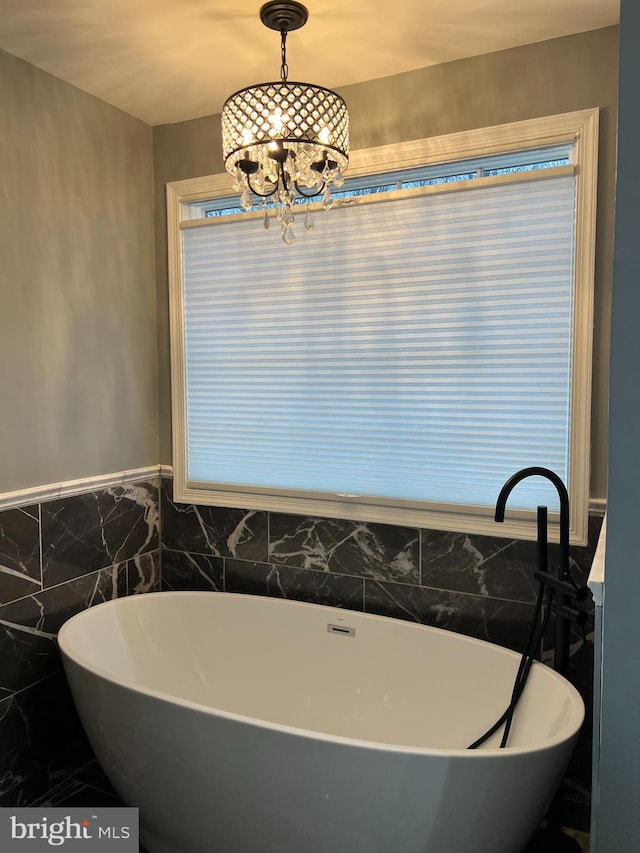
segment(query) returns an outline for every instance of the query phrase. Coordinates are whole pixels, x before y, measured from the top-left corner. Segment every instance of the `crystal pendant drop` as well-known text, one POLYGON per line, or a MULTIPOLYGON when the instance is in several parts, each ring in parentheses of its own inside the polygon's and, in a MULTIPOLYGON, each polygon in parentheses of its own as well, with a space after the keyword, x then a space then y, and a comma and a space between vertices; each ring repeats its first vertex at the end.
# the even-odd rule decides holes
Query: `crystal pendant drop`
POLYGON ((232 187, 233 191, 240 193, 247 185, 247 181, 246 176, 239 168, 235 174, 235 178, 232 187))
POLYGON ((280 220, 283 225, 286 226, 292 224, 294 221, 294 216, 290 204, 285 204, 282 209, 282 212, 280 220))
POLYGON ((249 211, 253 207, 253 203, 250 192, 248 187, 245 187, 240 200, 240 205, 244 211, 249 211))
POLYGON ((290 224, 288 224, 282 228, 282 238, 285 244, 288 246, 292 245, 295 240, 295 236, 290 224))
POLYGON ((314 222, 313 217, 308 205, 307 204, 307 209, 304 221, 304 226, 306 231, 309 232, 313 231, 314 227, 314 222))
POLYGON ((270 220, 266 203, 266 201, 263 205, 264 214, 263 217, 263 225, 265 230, 269 230, 270 226, 270 220))
POLYGON ((328 210, 333 206, 334 202, 329 186, 327 185, 322 198, 322 202, 324 209, 328 210))

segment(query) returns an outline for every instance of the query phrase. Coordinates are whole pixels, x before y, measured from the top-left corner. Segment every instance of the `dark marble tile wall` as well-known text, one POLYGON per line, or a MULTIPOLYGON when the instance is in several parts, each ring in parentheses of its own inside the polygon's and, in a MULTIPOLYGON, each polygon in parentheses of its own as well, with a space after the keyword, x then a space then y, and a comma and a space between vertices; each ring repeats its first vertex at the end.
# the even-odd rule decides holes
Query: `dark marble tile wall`
MULTIPOLYGON (((536 543, 495 537, 441 532, 390 525, 173 503, 171 478, 162 479, 162 589, 194 589, 242 592, 292 598, 402 618, 466 633, 520 650, 526 636, 537 590, 533 576, 536 560, 536 543)), ((592 517, 588 547, 571 549, 572 568, 577 584, 585 584, 597 540, 601 519, 592 517)), ((557 556, 557 545, 550 547, 550 565, 557 556)))
MULTIPOLYGON (((533 577, 536 564, 536 542, 350 521, 304 517, 256 511, 176 504, 172 500, 172 479, 162 479, 162 589, 229 591, 297 599, 400 618, 455 631, 523 651, 538 589, 533 577)), ((571 678, 584 696, 588 718, 568 778, 567 822, 577 829, 589 829, 590 754, 591 746, 590 722, 593 657, 592 637, 576 633, 572 646, 571 678)), ((586 584, 602 520, 594 515, 590 520, 588 546, 571 548, 571 570, 577 585, 586 584)), ((550 545, 549 567, 558 563, 558 546, 550 545)), ((548 660, 553 649, 544 650, 548 660)))
POLYGON ((0 511, 0 806, 25 805, 34 802, 55 784, 86 764, 93 756, 82 732, 64 676, 56 639, 59 628, 72 615, 107 599, 160 589, 160 508, 158 480, 133 483, 33 505, 0 511))

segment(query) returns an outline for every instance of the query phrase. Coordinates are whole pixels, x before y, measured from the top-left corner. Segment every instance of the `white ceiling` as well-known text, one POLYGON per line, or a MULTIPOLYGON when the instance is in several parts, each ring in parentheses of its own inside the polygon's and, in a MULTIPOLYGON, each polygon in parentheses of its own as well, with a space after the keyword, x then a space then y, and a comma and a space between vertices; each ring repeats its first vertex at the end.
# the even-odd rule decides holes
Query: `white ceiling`
MULTIPOLYGON (((280 78, 280 34, 264 27, 259 18, 260 0, 105 0, 0 0, 0 48, 94 95, 155 126, 219 112, 226 97, 234 91, 257 82, 280 78)), ((304 28, 289 34, 287 45, 289 77, 333 88, 453 60, 616 24, 619 18, 619 0, 397 0, 383 3, 378 0, 308 0, 309 19, 304 28)))

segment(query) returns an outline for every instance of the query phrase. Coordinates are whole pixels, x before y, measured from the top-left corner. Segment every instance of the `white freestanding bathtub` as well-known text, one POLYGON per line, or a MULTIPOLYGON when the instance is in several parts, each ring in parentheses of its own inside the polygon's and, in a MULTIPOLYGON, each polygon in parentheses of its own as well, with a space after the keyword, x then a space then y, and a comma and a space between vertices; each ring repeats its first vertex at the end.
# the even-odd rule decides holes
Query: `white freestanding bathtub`
POLYGON ((154 853, 518 853, 542 817, 567 764, 585 713, 577 690, 549 668, 535 664, 515 715, 509 748, 498 750, 499 733, 478 750, 465 749, 497 719, 507 707, 520 656, 499 647, 441 630, 334 608, 253 596, 206 592, 170 592, 141 595, 107 602, 75 615, 58 634, 65 668, 84 727, 107 776, 126 803, 140 808, 141 842, 154 853))

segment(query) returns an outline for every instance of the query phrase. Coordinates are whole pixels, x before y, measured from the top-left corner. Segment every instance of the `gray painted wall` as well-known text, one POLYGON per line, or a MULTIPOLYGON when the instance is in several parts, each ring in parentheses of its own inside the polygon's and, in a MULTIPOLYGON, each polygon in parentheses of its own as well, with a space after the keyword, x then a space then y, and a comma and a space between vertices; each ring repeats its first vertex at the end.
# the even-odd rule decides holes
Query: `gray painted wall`
POLYGON ((598 814, 597 853, 636 853, 640 848, 640 635, 640 566, 638 556, 638 519, 640 472, 640 387, 636 374, 640 359, 640 337, 637 330, 640 313, 640 216, 639 212, 640 182, 637 160, 640 120, 638 93, 640 86, 640 56, 637 49, 640 32, 640 4, 635 0, 622 0, 620 36, 620 89, 618 155, 618 172, 622 179, 618 181, 615 212, 616 220, 613 282, 610 411, 609 481, 604 618, 600 792, 598 814))
POLYGON ((158 463, 157 384, 153 226, 152 130, 144 123, 6 53, 0 52, 0 205, 3 215, 0 242, 1 315, 0 319, 0 493, 158 463))
MULTIPOLYGON (((592 497, 606 496, 606 466, 609 323, 615 170, 615 128, 617 104, 617 27, 613 27, 426 68, 341 89, 350 109, 352 150, 599 106, 601 110, 601 125, 594 351, 592 497)), ((160 410, 160 462, 170 464, 171 458, 165 184, 172 181, 223 172, 219 114, 207 117, 154 128, 154 157, 156 205, 156 236, 160 410)))
MULTIPOLYGON (((0 383, 0 492, 171 461, 166 246, 164 183, 222 170, 219 115, 153 128, 8 54, 0 52, 0 157, 0 198, 6 218, 0 235, 2 289, 0 383), (155 225, 158 313, 156 341, 154 284, 152 170, 155 155, 155 225), (160 454, 157 430, 158 396, 160 409, 160 454)), ((592 495, 605 495, 609 308, 615 150, 617 27, 591 32, 446 64, 343 88, 351 110, 353 149, 594 106, 602 108, 594 377, 592 495)))

